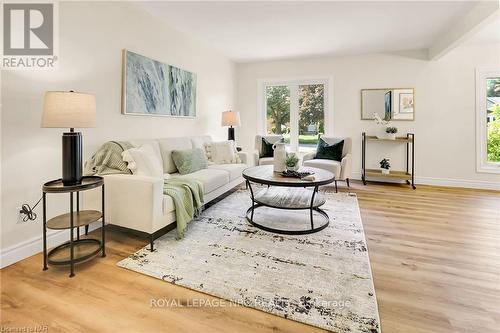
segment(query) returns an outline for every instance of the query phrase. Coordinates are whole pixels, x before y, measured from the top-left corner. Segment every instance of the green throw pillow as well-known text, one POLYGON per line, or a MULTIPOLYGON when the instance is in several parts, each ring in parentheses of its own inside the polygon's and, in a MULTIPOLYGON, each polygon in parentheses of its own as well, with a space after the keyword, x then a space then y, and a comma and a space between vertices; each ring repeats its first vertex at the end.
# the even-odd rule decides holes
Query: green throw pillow
POLYGON ((182 175, 192 173, 199 170, 208 168, 208 162, 204 150, 200 148, 194 148, 196 149, 174 150, 172 152, 172 158, 180 174, 182 175))
MULTIPOLYGON (((274 156, 274 152, 273 147, 274 143, 270 143, 264 138, 262 138, 261 148, 260 155, 259 157, 262 158, 268 157, 272 157, 274 156)), ((281 140, 275 141, 278 142, 284 143, 284 138, 279 139, 281 140)))
POLYGON ((322 139, 320 138, 318 142, 316 155, 314 159, 325 159, 339 161, 339 163, 342 159, 342 154, 343 150, 344 140, 342 140, 331 145, 330 145, 322 139))

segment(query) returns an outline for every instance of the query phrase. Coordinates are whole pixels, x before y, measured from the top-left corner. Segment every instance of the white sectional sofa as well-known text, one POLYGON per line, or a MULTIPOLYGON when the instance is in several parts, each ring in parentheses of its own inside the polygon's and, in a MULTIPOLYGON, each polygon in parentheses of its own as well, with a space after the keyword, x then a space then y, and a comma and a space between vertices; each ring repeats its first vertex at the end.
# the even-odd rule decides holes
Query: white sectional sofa
MULTIPOLYGON (((159 231, 174 223, 176 219, 174 203, 170 196, 163 194, 163 179, 127 174, 103 175, 105 184, 105 217, 106 223, 146 233, 150 236, 151 250, 153 250, 153 242, 159 231)), ((173 150, 197 148, 203 148, 204 143, 213 141, 210 136, 195 136, 193 137, 185 137, 143 140, 129 140, 132 144, 137 145, 146 144, 151 145, 160 156, 163 163, 163 172, 168 174, 172 177, 187 177, 198 180, 203 183, 205 204, 209 202, 243 182, 242 172, 247 166, 249 160, 247 153, 242 152, 238 153, 242 163, 234 164, 210 164, 207 169, 203 169, 190 174, 180 175, 172 159, 171 154, 173 150)), ((83 193, 83 206, 87 209, 101 209, 100 191, 88 191, 83 193)))

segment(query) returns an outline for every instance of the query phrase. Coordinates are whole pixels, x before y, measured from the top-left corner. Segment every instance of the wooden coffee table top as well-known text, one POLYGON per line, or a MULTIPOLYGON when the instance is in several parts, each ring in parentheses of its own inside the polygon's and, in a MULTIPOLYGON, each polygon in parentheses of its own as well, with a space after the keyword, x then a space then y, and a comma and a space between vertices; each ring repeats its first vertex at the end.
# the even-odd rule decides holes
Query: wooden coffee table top
POLYGON ((248 168, 242 171, 242 176, 246 179, 253 182, 268 185, 294 187, 311 187, 329 184, 335 180, 334 174, 328 171, 312 167, 301 167, 298 171, 302 172, 307 171, 314 173, 315 180, 311 181, 303 180, 298 178, 286 177, 281 176, 280 173, 273 172, 273 165, 264 165, 262 166, 256 166, 248 168))

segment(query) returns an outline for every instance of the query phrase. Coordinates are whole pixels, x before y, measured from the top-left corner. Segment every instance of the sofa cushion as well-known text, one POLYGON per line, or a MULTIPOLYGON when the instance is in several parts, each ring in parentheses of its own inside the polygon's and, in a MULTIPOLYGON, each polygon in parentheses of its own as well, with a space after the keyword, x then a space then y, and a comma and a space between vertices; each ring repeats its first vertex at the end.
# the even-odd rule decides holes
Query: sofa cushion
POLYGON ((183 137, 181 138, 166 138, 158 140, 160 150, 163 162, 163 168, 164 173, 173 173, 177 171, 177 168, 173 162, 171 154, 173 150, 178 150, 189 149, 193 148, 192 139, 187 137, 183 137))
POLYGON ((163 195, 162 208, 163 214, 165 215, 173 211, 175 211, 175 205, 173 200, 171 196, 169 195, 163 195))
POLYGON ((340 177, 341 166, 341 162, 336 161, 332 160, 322 159, 311 159, 313 160, 308 160, 303 162, 304 167, 314 167, 332 172, 335 176, 338 180, 340 177))
POLYGON ((317 150, 316 154, 315 159, 325 159, 339 161, 339 163, 342 159, 344 140, 341 140, 333 144, 328 144, 324 139, 320 138, 317 145, 317 150))
POLYGON ((240 163, 238 164, 219 164, 211 165, 207 168, 211 169, 222 170, 228 172, 229 176, 229 180, 232 181, 240 177, 242 177, 242 172, 247 166, 244 164, 240 163))
POLYGON ((205 144, 208 143, 212 142, 212 140, 210 136, 196 136, 190 138, 192 142, 193 148, 201 148, 203 149, 205 144))
POLYGON ((161 158, 158 157, 157 154, 152 146, 148 144, 144 144, 137 148, 133 148, 123 151, 122 154, 123 161, 127 162, 127 168, 131 170, 134 175, 148 176, 150 177, 163 178, 163 168, 161 158))
POLYGON ((135 147, 139 147, 144 145, 148 145, 152 147, 155 152, 156 155, 159 160, 162 161, 162 157, 158 141, 154 139, 135 139, 130 141, 131 144, 135 147))
POLYGON ((237 153, 237 149, 233 140, 229 140, 227 141, 215 142, 205 143, 204 146, 207 158, 211 162, 218 164, 231 164, 229 163, 237 164, 241 163, 241 160, 237 153))
POLYGON ((194 149, 174 150, 172 152, 172 158, 180 174, 190 174, 199 170, 207 168, 208 162, 204 150, 200 148, 192 148, 194 149))
POLYGON ((272 157, 263 157, 265 158, 260 158, 259 161, 259 165, 272 165, 274 162, 274 158, 272 157))
POLYGON ((227 171, 214 169, 203 169, 190 174, 182 175, 176 173, 171 175, 174 178, 187 178, 194 179, 199 181, 203 184, 204 190, 204 194, 209 193, 216 189, 229 183, 229 174, 227 171))

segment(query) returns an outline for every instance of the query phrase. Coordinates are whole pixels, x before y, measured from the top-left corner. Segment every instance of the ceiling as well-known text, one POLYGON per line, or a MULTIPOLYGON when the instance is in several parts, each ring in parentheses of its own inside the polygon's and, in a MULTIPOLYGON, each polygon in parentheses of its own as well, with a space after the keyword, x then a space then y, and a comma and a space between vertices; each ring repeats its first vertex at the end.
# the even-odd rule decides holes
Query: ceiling
MULTIPOLYGON (((141 4, 144 8, 176 29, 189 34, 209 45, 235 62, 247 62, 311 56, 356 54, 380 52, 391 52, 429 48, 435 41, 474 7, 477 3, 466 1, 443 1, 439 2, 425 1, 377 2, 373 1, 365 2, 243 2, 239 1, 223 2, 201 1, 203 2, 146 2, 141 4)), ((493 28, 493 32, 486 32, 481 40, 490 40, 498 31, 493 28)))

